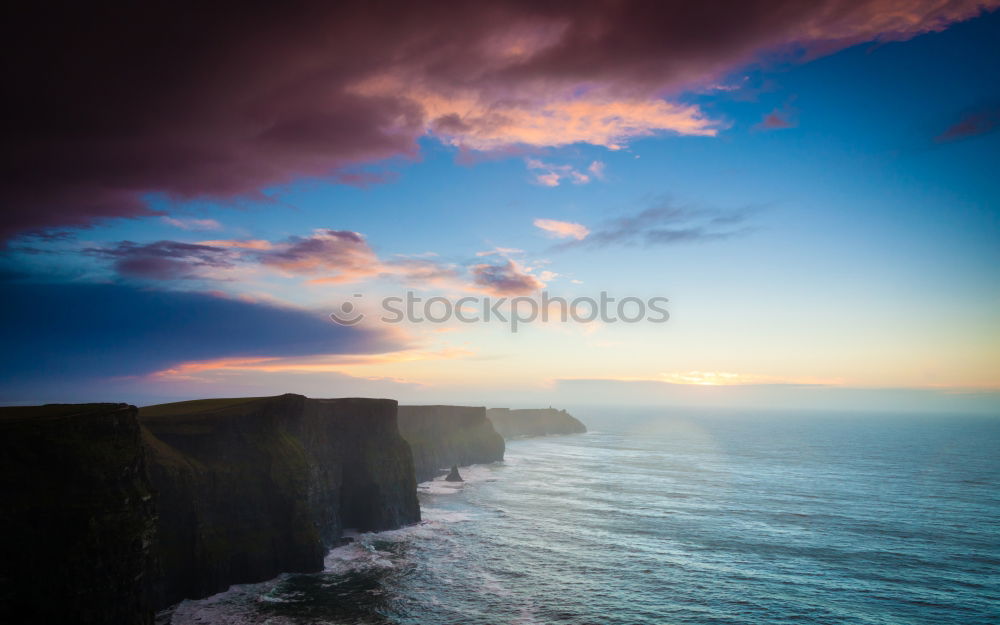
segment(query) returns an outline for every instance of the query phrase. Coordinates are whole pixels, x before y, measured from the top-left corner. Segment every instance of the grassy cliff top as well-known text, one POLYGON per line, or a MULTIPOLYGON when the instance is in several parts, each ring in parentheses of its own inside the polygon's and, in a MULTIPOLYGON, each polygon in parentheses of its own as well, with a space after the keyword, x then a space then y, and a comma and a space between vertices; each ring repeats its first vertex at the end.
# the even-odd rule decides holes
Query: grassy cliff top
POLYGON ((139 413, 141 419, 152 419, 182 415, 188 415, 219 410, 271 397, 240 397, 238 398, 222 398, 191 400, 141 407, 139 413))
POLYGON ((0 420, 11 421, 34 419, 51 419, 85 415, 96 413, 105 413, 129 407, 127 404, 109 403, 88 403, 86 404, 49 404, 38 406, 12 406, 0 407, 0 420))
POLYGON ((423 409, 436 408, 453 409, 457 410, 461 409, 470 410, 484 410, 485 406, 463 405, 439 404, 423 404, 417 405, 415 404, 399 405, 399 409, 423 409))
MULTIPOLYGON (((275 399, 287 396, 296 396, 295 394, 289 393, 281 395, 254 397, 218 398, 191 400, 152 405, 140 408, 140 416, 144 418, 152 418, 195 414, 225 409, 243 404, 262 400, 275 399)), ((306 398, 312 401, 327 404, 334 404, 386 402, 396 401, 389 399, 354 397, 344 397, 342 398, 306 398)))

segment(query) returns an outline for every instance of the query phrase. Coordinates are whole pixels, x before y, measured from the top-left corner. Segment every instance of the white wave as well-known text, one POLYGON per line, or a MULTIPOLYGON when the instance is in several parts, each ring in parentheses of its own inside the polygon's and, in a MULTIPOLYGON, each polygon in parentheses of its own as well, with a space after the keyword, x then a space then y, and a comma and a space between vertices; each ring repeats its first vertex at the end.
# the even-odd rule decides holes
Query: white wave
POLYGON ((354 542, 331 550, 324 559, 324 571, 332 573, 342 574, 369 569, 388 569, 396 566, 392 559, 393 553, 377 550, 363 535, 354 542))
MULTIPOLYGON (((448 510, 421 503, 422 522, 411 526, 380 532, 361 532, 346 529, 343 536, 352 541, 344 545, 331 549, 324 558, 324 572, 342 575, 364 570, 397 568, 404 564, 403 556, 375 547, 376 543, 405 541, 413 537, 428 538, 443 538, 447 533, 444 528, 449 524, 465 522, 475 519, 475 513, 448 510)), ((259 604, 294 602, 294 597, 285 597, 276 592, 281 582, 289 576, 283 574, 273 579, 261 583, 233 585, 227 590, 203 599, 183 601, 175 607, 168 622, 172 625, 289 625, 296 621, 281 616, 260 614, 259 604)), ((498 480, 495 472, 503 465, 497 463, 486 465, 472 465, 459 469, 465 482, 448 482, 442 477, 418 485, 418 493, 431 496, 455 494, 470 485, 498 480)))
MULTIPOLYGON (((214 625, 289 625, 297 621, 274 615, 262 615, 258 606, 263 603, 269 604, 295 602, 295 596, 285 596, 275 592, 289 574, 283 574, 271 580, 259 583, 233 585, 227 590, 205 598, 196 600, 185 600, 176 606, 168 622, 172 625, 203 625, 207 623, 214 625)), ((436 531, 422 524, 390 531, 360 533, 351 529, 344 532, 344 538, 351 538, 352 542, 330 550, 324 560, 324 572, 336 574, 347 574, 358 571, 395 568, 400 564, 398 555, 374 547, 376 541, 396 542, 405 539, 408 534, 436 531)))
MULTIPOLYGON (((264 622, 266 618, 259 613, 257 604, 279 602, 283 600, 269 594, 287 575, 283 574, 274 579, 259 583, 234 585, 225 591, 197 600, 184 600, 174 608, 169 621, 170 625, 201 625, 208 623, 215 625, 256 625, 264 622)), ((270 625, 282 625, 293 623, 288 619, 269 617, 266 622, 270 625)))
POLYGON ((453 494, 462 490, 464 487, 464 482, 447 482, 443 480, 433 480, 435 481, 425 482, 418 485, 418 492, 433 495, 446 495, 453 494))
POLYGON ((475 515, 467 512, 453 511, 442 509, 427 507, 422 507, 422 517, 425 523, 453 523, 469 521, 475 518, 475 515))

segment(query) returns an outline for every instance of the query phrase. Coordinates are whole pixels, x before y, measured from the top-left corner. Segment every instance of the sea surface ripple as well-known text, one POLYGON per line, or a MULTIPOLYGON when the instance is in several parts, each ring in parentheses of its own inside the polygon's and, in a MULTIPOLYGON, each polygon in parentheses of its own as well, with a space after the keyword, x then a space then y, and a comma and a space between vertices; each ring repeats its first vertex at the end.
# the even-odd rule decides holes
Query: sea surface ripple
POLYGON ((270 582, 236 587, 208 599, 184 602, 173 615, 173 624, 328 623, 444 625, 559 623, 574 625, 694 624, 983 625, 1000 623, 1000 418, 819 416, 597 411, 577 413, 592 429, 586 434, 510 442, 504 463, 467 468, 463 485, 438 481, 420 486, 423 524, 385 533, 359 535, 354 543, 331 551, 323 573, 283 576, 270 582))

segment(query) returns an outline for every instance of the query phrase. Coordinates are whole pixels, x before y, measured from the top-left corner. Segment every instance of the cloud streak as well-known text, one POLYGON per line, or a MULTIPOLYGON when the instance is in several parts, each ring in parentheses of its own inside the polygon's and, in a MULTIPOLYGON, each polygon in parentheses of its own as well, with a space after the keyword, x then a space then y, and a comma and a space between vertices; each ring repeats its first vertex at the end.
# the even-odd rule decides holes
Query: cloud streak
POLYGON ((950 126, 935 138, 935 143, 948 143, 962 140, 989 133, 1000 128, 1000 106, 993 106, 965 113, 957 122, 950 126))
POLYGON ((167 280, 212 278, 208 271, 233 268, 239 256, 230 250, 209 245, 186 243, 175 241, 162 240, 142 245, 131 241, 123 241, 113 246, 97 248, 89 248, 84 252, 94 256, 111 260, 113 269, 123 277, 153 280, 167 280))
POLYGON ((163 223, 185 230, 200 231, 218 230, 223 227, 219 222, 213 219, 179 218, 174 218, 165 216, 160 218, 163 223))
POLYGON ((753 211, 749 209, 725 210, 680 206, 665 200, 656 205, 633 214, 612 219, 592 229, 586 238, 559 244, 556 249, 568 249, 578 247, 598 248, 617 245, 626 246, 650 246, 722 240, 747 233, 750 229, 746 223, 753 211))
MULTIPOLYGON (((86 254, 110 261, 112 270, 120 277, 145 281, 206 280, 228 280, 240 269, 266 269, 285 277, 302 279, 309 284, 348 284, 377 279, 389 279, 419 289, 439 288, 461 292, 484 292, 503 295, 527 294, 543 287, 545 282, 511 256, 522 254, 522 250, 503 247, 477 253, 477 262, 462 265, 444 262, 430 256, 380 258, 360 233, 344 230, 318 229, 308 236, 294 236, 274 242, 259 239, 204 241, 197 243, 162 241, 144 244, 126 241, 103 247, 85 249, 86 254)), ((553 222, 558 229, 582 225, 553 222)))

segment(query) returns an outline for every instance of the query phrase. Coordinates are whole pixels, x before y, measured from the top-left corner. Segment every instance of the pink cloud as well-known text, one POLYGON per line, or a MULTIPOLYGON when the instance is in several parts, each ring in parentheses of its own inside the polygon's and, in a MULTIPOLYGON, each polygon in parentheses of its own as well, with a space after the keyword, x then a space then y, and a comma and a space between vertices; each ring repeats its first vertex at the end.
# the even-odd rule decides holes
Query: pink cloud
POLYGON ((533 224, 537 227, 545 231, 547 235, 556 238, 573 238, 577 240, 582 240, 589 235, 590 230, 579 223, 540 218, 534 220, 533 224))
POLYGON ((554 187, 559 185, 560 177, 558 173, 552 172, 547 172, 549 173, 536 174, 535 180, 539 185, 554 187))
POLYGON ((481 257, 497 255, 507 257, 514 255, 524 254, 524 250, 516 248, 497 247, 490 250, 482 251, 476 253, 476 257, 481 257))
POLYGON ((604 180, 605 177, 606 167, 605 163, 601 161, 593 161, 588 167, 587 169, 593 176, 599 180, 604 180))
POLYGON ((250 240, 210 240, 198 242, 201 245, 220 247, 254 250, 267 250, 272 249, 273 245, 267 240, 252 239, 250 240))
POLYGON ((570 165, 563 165, 544 162, 535 158, 528 158, 525 160, 527 168, 535 172, 534 177, 536 183, 545 186, 555 187, 565 180, 572 182, 574 184, 588 184, 591 180, 591 176, 587 175, 570 165))
POLYGON ((177 218, 163 216, 160 220, 164 223, 185 230, 201 231, 212 230, 218 230, 223 227, 219 222, 213 219, 177 218))
POLYGON ((335 276, 330 276, 326 280, 332 282, 349 282, 376 274, 379 260, 362 235, 356 232, 325 229, 317 229, 310 237, 291 237, 287 242, 262 253, 259 257, 262 264, 279 269, 291 274, 314 274, 322 272, 334 272, 335 276))

